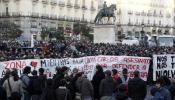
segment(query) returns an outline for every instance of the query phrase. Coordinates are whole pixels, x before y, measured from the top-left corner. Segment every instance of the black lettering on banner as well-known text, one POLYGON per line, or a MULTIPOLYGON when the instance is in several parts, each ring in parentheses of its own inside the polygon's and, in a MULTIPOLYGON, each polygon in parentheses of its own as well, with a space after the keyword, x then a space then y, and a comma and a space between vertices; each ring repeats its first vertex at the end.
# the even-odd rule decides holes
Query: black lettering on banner
POLYGON ((1 76, 2 77, 7 73, 5 72, 7 71, 3 70, 1 76))
POLYGON ((163 76, 167 76, 169 78, 174 78, 175 76, 175 70, 163 70, 159 71, 156 71, 156 81, 159 77, 163 76))
POLYGON ((162 69, 167 68, 167 56, 157 56, 157 69, 162 69))
POLYGON ((46 67, 46 60, 41 60, 41 67, 46 67))
POLYGON ((175 68, 175 56, 171 56, 172 62, 171 61, 172 69, 175 68))

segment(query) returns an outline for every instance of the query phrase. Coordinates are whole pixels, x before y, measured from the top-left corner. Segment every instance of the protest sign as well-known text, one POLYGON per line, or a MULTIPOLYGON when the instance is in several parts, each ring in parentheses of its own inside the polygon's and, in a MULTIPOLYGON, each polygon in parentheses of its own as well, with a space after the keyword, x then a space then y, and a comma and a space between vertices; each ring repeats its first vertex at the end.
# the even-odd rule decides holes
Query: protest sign
POLYGON ((175 76, 175 54, 168 54, 166 55, 153 55, 153 79, 156 80, 160 77, 163 76, 167 76, 169 78, 174 78, 175 76))

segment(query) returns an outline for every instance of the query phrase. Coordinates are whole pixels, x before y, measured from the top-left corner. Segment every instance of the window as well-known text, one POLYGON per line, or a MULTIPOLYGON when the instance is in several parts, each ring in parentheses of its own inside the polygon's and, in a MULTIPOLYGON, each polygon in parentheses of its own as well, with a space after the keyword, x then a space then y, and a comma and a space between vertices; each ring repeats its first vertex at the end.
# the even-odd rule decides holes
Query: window
POLYGON ((161 25, 161 21, 159 21, 159 25, 161 25))
POLYGON ((7 6, 6 9, 6 15, 9 15, 9 10, 7 6))

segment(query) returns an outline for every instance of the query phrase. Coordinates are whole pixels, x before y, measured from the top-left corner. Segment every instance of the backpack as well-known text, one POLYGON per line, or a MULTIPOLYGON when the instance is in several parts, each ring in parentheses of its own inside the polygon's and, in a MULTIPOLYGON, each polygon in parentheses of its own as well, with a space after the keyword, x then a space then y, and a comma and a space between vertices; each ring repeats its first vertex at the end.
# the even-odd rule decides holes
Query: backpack
POLYGON ((151 100, 166 100, 164 98, 159 91, 157 91, 154 96, 151 100))

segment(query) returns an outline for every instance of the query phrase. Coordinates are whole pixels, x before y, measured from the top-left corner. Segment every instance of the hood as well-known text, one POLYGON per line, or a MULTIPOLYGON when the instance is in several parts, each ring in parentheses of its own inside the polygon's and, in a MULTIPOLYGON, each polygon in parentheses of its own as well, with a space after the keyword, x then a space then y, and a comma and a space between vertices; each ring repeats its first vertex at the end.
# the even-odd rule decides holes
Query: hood
POLYGON ((124 100, 128 99, 128 96, 124 93, 117 93, 116 98, 118 100, 124 100))

